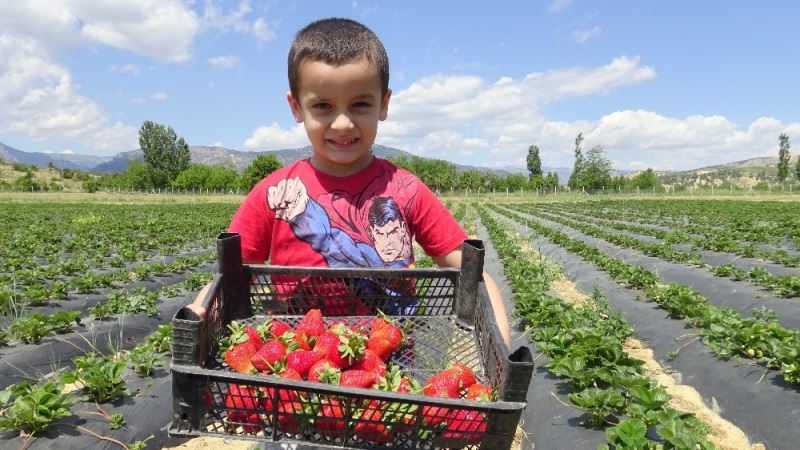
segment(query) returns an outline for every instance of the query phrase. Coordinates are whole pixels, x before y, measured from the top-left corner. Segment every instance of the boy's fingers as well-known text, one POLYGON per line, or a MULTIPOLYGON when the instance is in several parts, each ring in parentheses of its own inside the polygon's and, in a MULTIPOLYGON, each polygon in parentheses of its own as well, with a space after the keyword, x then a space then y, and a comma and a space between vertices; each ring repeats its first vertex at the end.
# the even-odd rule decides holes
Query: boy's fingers
POLYGON ((194 303, 192 304, 187 305, 187 307, 200 317, 205 317, 206 313, 206 309, 202 306, 194 303))

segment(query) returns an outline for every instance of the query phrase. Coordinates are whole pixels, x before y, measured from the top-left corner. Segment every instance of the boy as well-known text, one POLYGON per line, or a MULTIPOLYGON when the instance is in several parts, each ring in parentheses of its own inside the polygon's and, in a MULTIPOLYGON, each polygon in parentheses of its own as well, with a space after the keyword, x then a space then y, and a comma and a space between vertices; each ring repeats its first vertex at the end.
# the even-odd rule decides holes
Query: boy
MULTIPOLYGON (((313 22, 297 33, 289 53, 288 70, 290 89, 286 98, 296 122, 303 123, 313 150, 311 157, 282 168, 268 176, 253 188, 235 214, 228 230, 241 234, 243 262, 291 266, 364 267, 404 268, 413 264, 412 236, 440 267, 460 267, 461 245, 467 235, 439 200, 418 178, 386 161, 373 156, 371 150, 377 131, 378 122, 386 119, 390 97, 388 59, 383 45, 371 30, 352 20, 334 18, 313 22)), ((502 335, 508 345, 509 328, 504 306, 497 287, 488 275, 484 275, 502 335)), ((206 314, 201 305, 205 288, 189 307, 200 315, 206 314)))

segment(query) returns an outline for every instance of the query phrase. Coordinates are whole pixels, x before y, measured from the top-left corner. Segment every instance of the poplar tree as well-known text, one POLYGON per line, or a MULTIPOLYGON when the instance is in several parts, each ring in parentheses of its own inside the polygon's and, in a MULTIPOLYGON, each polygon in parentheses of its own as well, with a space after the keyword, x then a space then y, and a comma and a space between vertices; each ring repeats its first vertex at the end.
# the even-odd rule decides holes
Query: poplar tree
POLYGON ((777 167, 778 171, 777 175, 779 182, 785 182, 789 173, 789 166, 790 156, 789 147, 790 149, 789 136, 783 132, 779 137, 779 158, 777 167))
POLYGON ((531 145, 528 150, 527 159, 527 166, 529 173, 530 171, 529 179, 533 180, 534 178, 539 177, 543 175, 541 167, 541 160, 538 146, 534 145, 531 145))

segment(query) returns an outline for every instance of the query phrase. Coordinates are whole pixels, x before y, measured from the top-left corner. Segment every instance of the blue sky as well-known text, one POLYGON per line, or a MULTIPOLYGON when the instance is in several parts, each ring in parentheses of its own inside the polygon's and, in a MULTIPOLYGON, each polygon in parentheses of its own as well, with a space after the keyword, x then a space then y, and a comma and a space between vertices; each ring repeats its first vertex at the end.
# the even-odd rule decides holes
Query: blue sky
POLYGON ((617 169, 684 169, 778 153, 778 135, 786 131, 795 142, 800 136, 800 41, 796 28, 800 20, 800 3, 793 1, 581 1, 577 0, 490 2, 257 1, 167 0, 116 1, 108 0, 0 0, 0 142, 22 150, 110 155, 137 148, 138 129, 145 119, 169 125, 192 145, 219 145, 248 152, 306 146, 304 131, 293 122, 286 101, 286 54, 295 31, 315 19, 334 16, 355 18, 375 30, 389 52, 393 95, 388 120, 380 125, 377 142, 420 155, 486 167, 523 166, 528 145, 538 144, 546 166, 572 166, 574 137, 582 131, 585 148, 601 144, 617 169))

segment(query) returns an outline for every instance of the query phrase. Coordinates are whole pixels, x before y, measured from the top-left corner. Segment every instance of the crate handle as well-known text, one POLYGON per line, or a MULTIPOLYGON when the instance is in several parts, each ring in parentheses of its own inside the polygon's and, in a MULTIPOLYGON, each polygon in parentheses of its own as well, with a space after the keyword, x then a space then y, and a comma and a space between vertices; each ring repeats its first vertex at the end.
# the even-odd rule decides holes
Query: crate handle
POLYGON ((222 275, 222 298, 225 311, 225 322, 249 317, 253 315, 252 306, 249 298, 249 294, 245 287, 249 285, 243 263, 241 251, 241 236, 237 233, 222 232, 218 235, 217 242, 218 260, 219 270, 222 275))
POLYGON ((470 324, 474 323, 475 308, 477 303, 478 289, 478 284, 483 281, 483 267, 485 250, 482 240, 468 239, 462 245, 462 258, 457 292, 457 296, 455 304, 457 318, 465 323, 470 324))

